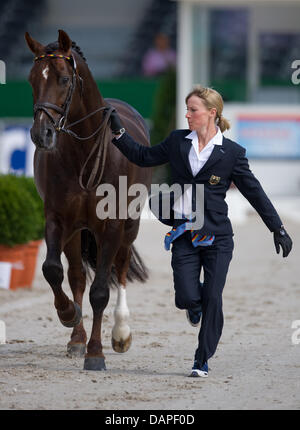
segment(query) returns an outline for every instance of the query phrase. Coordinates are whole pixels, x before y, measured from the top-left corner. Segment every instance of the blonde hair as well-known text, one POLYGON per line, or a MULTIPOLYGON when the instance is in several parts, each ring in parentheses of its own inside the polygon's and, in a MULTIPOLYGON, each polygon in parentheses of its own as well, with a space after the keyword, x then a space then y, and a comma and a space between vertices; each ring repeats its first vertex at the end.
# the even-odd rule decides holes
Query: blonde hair
POLYGON ((228 120, 222 115, 223 107, 224 106, 223 101, 221 94, 212 88, 204 87, 200 85, 196 85, 193 89, 187 96, 185 100, 186 104, 191 96, 195 95, 199 97, 203 102, 207 109, 216 108, 216 123, 219 127, 222 132, 230 128, 230 124, 228 120))

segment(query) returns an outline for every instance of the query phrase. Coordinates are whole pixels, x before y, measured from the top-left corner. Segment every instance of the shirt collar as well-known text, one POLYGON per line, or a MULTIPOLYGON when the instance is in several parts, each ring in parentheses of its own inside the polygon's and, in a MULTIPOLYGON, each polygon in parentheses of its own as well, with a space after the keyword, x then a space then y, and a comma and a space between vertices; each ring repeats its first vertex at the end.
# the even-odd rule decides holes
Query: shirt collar
MULTIPOLYGON (((219 127, 217 126, 216 125, 217 132, 212 139, 208 142, 207 146, 216 145, 222 145, 223 140, 223 136, 219 127)), ((191 131, 187 136, 184 137, 190 139, 192 140, 193 147, 194 146, 198 147, 198 138, 197 134, 195 130, 191 131)))

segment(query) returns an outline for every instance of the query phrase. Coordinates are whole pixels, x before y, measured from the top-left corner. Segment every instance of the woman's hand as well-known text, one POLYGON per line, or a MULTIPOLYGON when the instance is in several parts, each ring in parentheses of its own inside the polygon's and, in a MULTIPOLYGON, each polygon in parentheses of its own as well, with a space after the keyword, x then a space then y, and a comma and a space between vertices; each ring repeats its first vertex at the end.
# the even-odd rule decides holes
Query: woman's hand
POLYGON ((114 135, 118 135, 123 134, 125 130, 118 115, 116 110, 114 108, 110 115, 110 127, 114 135))
POLYGON ((292 248, 292 241, 290 237, 282 225, 281 228, 275 231, 274 232, 274 242, 277 254, 281 253, 280 252, 280 246, 281 246, 283 253, 283 257, 287 257, 290 252, 292 248))

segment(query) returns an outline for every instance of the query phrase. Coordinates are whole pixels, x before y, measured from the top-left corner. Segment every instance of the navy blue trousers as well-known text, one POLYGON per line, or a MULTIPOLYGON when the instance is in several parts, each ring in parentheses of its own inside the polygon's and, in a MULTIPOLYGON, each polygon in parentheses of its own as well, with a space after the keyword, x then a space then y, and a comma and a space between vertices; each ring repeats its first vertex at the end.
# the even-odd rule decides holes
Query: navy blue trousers
POLYGON ((195 357, 202 366, 214 354, 221 336, 224 321, 222 307, 222 294, 234 246, 232 235, 217 236, 211 246, 205 247, 199 246, 195 248, 191 241, 191 233, 188 231, 174 241, 172 247, 172 261, 175 295, 175 305, 180 309, 196 309, 202 306, 202 317, 200 330, 198 338, 198 347, 195 353, 195 357), (204 272, 204 280, 203 287, 200 286, 200 275, 202 268, 204 272))

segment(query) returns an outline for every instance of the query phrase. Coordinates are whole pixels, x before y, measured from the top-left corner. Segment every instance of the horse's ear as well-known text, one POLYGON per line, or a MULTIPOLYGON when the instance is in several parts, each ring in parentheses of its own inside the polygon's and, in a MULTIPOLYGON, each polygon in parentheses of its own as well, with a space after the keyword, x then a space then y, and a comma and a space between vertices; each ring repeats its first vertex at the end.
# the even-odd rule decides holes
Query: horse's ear
POLYGON ((25 39, 30 50, 36 55, 37 55, 41 54, 44 50, 44 46, 31 37, 27 31, 25 34, 25 39))
POLYGON ((58 30, 59 34, 58 40, 59 44, 59 48, 64 52, 68 54, 70 54, 70 51, 72 46, 72 42, 67 33, 62 30, 58 30))

